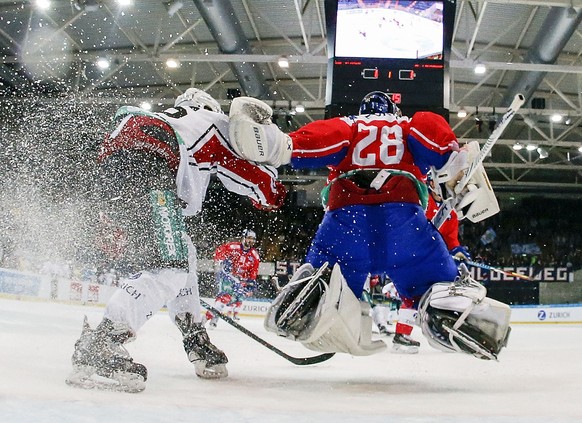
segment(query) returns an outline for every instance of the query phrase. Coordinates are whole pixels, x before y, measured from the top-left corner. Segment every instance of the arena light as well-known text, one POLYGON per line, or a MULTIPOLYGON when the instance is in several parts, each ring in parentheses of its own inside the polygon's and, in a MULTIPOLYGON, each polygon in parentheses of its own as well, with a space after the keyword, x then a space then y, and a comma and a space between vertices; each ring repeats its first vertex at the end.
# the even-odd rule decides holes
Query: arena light
POLYGON ((284 56, 283 56, 278 59, 278 63, 279 67, 283 68, 287 68, 289 67, 289 63, 288 59, 284 56))
POLYGON ((98 58, 97 62, 96 63, 98 68, 104 70, 109 68, 110 66, 110 62, 108 59, 104 58, 98 58))
POLYGON ((477 63, 474 68, 474 73, 480 75, 485 74, 487 69, 486 70, 486 66, 482 63, 477 63))
POLYGON ((533 151, 537 149, 537 146, 532 144, 528 144, 526 147, 526 150, 529 151, 533 151))
POLYGON ((516 143, 512 146, 513 150, 518 151, 523 149, 524 148, 523 144, 522 144, 518 142, 519 143, 516 143))
POLYGON ((296 105, 295 110, 297 113, 303 113, 305 111, 305 107, 301 104, 297 104, 299 105, 296 105))
POLYGON ((468 114, 466 110, 462 108, 457 112, 457 116, 460 118, 465 118, 468 114))
POLYGON ((549 155, 548 151, 541 147, 538 147, 537 150, 540 159, 544 159, 548 157, 549 155))
POLYGON ((554 114, 552 115, 551 116, 551 121, 555 123, 557 123, 561 122, 563 118, 562 115, 558 114, 554 114))
POLYGON ((50 0, 36 0, 35 4, 39 9, 44 10, 48 9, 51 5, 51 4, 50 0))
POLYGON ((166 66, 171 69, 175 69, 179 67, 180 66, 180 62, 178 60, 170 58, 171 59, 166 60, 166 66))

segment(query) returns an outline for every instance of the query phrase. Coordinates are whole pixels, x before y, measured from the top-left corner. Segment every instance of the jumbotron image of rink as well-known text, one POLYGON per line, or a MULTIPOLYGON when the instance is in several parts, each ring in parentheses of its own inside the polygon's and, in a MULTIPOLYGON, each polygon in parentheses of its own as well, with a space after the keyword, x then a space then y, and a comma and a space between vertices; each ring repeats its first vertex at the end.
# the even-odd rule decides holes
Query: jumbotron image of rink
POLYGON ((442 3, 422 2, 407 2, 399 2, 403 7, 397 9, 381 7, 358 8, 340 2, 338 7, 335 52, 336 57, 387 58, 410 59, 442 59, 443 44, 442 3))
MULTIPOLYGON (((122 422, 126 423, 191 422, 216 423, 262 422, 293 423, 311 422, 406 423, 570 423, 582 421, 582 324, 513 324, 508 347, 502 351, 498 361, 484 361, 465 354, 445 353, 430 347, 417 328, 412 335, 422 343, 418 355, 392 354, 389 349, 371 356, 355 357, 345 354, 337 354, 329 360, 312 366, 297 366, 287 361, 222 321, 210 334, 214 343, 225 351, 229 358, 229 377, 219 380, 204 380, 197 377, 182 348, 181 335, 164 311, 157 314, 142 328, 136 341, 126 345, 135 360, 147 366, 149 375, 145 392, 131 393, 77 389, 64 384, 71 369, 70 358, 85 314, 94 327, 100 320, 103 312, 101 307, 0 297, 0 420, 7 423, 122 422)), ((316 355, 299 344, 264 331, 261 317, 243 317, 239 323, 290 355, 304 357, 316 355)), ((391 337, 375 334, 390 344, 391 337)))

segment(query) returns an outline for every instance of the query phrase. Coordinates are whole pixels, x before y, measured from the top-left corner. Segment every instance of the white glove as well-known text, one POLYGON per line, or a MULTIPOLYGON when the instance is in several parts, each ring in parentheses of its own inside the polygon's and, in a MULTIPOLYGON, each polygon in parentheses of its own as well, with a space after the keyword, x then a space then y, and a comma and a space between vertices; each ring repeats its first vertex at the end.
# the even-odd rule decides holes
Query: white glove
POLYGON ((291 162, 292 142, 290 137, 284 133, 275 125, 270 122, 272 111, 268 105, 259 100, 248 97, 239 97, 234 99, 231 106, 229 134, 231 145, 237 154, 245 159, 278 167, 291 162))

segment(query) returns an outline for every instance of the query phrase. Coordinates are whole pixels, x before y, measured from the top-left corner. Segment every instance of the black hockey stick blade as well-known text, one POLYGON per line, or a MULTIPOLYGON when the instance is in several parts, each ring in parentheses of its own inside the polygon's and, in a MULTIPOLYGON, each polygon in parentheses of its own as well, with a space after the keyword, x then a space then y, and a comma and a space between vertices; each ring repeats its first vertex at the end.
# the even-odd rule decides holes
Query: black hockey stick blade
POLYGON ((291 356, 284 352, 247 329, 229 317, 225 315, 202 299, 200 299, 201 305, 226 322, 254 340, 285 359, 290 362, 296 365, 308 365, 317 364, 328 360, 333 357, 336 353, 325 353, 320 355, 309 357, 303 357, 305 358, 291 356))

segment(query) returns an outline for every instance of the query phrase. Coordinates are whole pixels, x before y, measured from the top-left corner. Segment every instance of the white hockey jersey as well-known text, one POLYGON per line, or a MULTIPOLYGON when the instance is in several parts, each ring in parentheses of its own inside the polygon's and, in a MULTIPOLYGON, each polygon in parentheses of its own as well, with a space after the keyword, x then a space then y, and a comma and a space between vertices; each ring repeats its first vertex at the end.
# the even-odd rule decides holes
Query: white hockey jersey
POLYGON ((166 159, 168 165, 176 170, 176 180, 178 197, 186 203, 186 208, 182 211, 185 216, 193 215, 200 211, 212 173, 215 174, 229 191, 249 197, 257 207, 276 208, 282 204, 285 196, 285 188, 276 180, 278 175, 277 170, 271 166, 260 165, 244 160, 237 156, 230 144, 228 137, 228 116, 223 114, 193 107, 172 107, 160 113, 151 113, 137 107, 125 106, 118 110, 116 117, 120 122, 101 147, 99 159, 102 160, 117 151, 125 149, 133 149, 147 151, 166 159))

